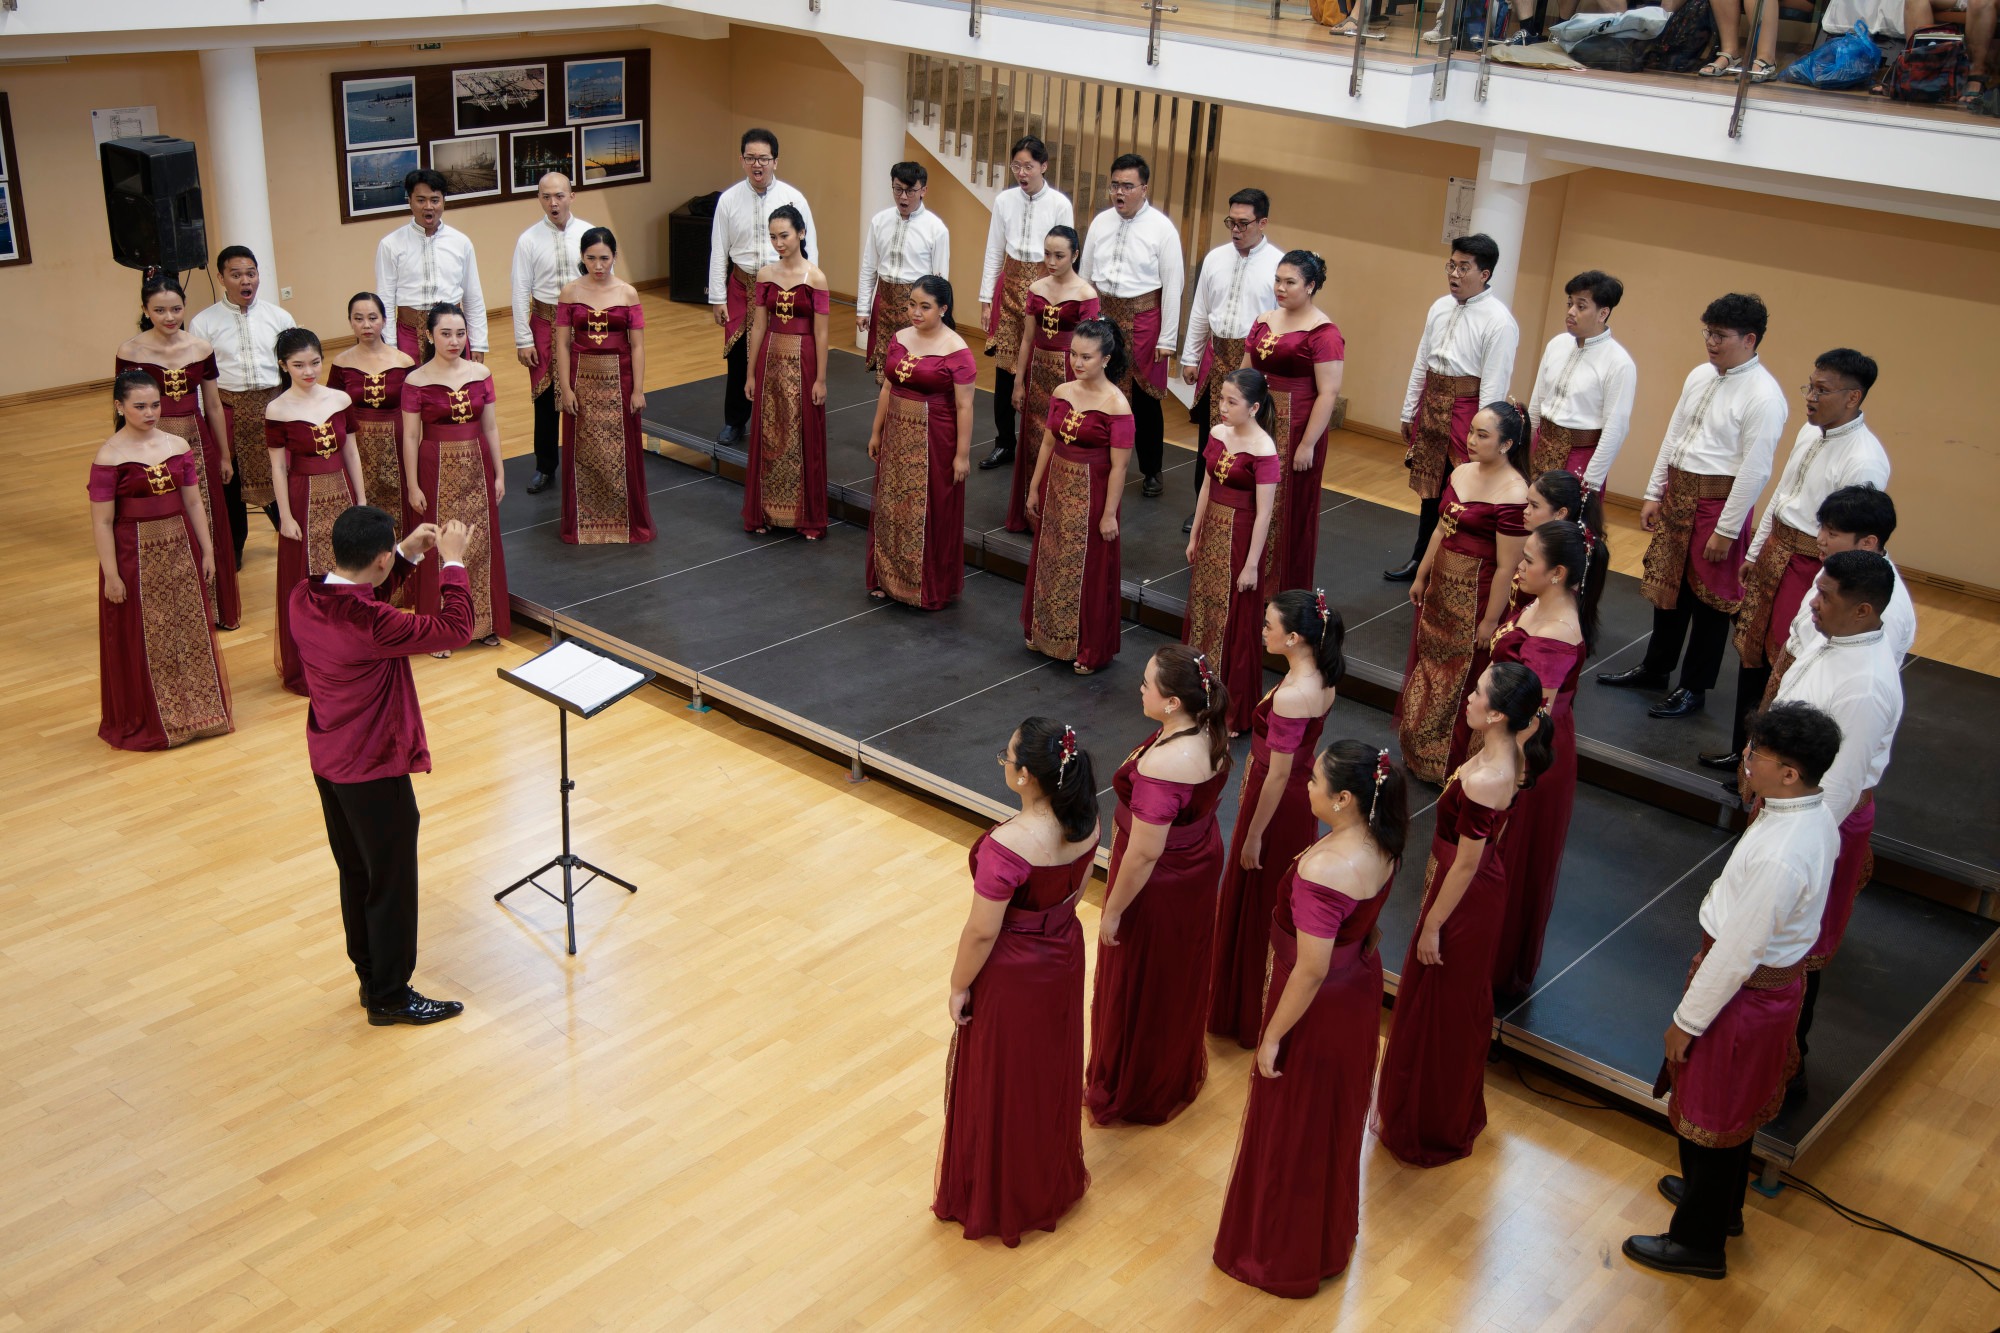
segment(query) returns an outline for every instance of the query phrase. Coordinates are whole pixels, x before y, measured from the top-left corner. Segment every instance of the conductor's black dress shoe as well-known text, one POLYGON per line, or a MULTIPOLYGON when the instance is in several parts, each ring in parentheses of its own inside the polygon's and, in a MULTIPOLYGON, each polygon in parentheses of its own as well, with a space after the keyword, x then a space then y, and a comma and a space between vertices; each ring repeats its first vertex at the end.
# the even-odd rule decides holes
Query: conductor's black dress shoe
POLYGON ((1681 687, 1668 694, 1664 699, 1648 708, 1648 716, 1661 719, 1681 719, 1702 711, 1706 692, 1681 687))
POLYGON ((441 1001, 425 997, 411 989, 403 1005, 389 1008, 369 1007, 368 1020, 371 1025, 382 1026, 398 1024, 425 1025, 456 1017, 463 1011, 463 1003, 456 1001, 441 1001))
POLYGON ((539 494, 548 487, 552 480, 551 475, 537 470, 525 488, 527 494, 539 494))
POLYGON ((1722 1253, 1697 1251, 1673 1241, 1667 1234, 1650 1236, 1629 1236, 1623 1244, 1622 1251, 1626 1257, 1639 1264, 1659 1271, 1715 1279, 1725 1278, 1727 1274, 1725 1257, 1722 1253))
POLYGON ((1621 672, 1607 673, 1600 672, 1596 678, 1599 684, 1613 687, 1658 690, 1665 690, 1670 682, 1667 675, 1649 670, 1643 664, 1621 672))
POLYGON ((1419 567, 1420 561, 1413 559, 1404 565, 1394 569, 1383 571, 1382 577, 1385 581, 1402 583, 1412 581, 1419 567))

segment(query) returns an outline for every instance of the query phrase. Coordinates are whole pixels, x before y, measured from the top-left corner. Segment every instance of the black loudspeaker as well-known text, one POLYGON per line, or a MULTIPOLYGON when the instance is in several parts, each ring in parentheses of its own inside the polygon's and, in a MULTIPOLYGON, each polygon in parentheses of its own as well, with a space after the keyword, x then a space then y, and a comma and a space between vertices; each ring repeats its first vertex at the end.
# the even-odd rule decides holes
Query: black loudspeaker
POLYGON ((192 143, 163 134, 111 140, 100 146, 100 159, 113 256, 117 264, 136 269, 152 267, 175 273, 207 267, 208 256, 196 150, 192 143))
POLYGON ((692 199, 669 215, 669 293, 672 302, 706 304, 706 294, 712 222, 719 195, 714 193, 692 199))

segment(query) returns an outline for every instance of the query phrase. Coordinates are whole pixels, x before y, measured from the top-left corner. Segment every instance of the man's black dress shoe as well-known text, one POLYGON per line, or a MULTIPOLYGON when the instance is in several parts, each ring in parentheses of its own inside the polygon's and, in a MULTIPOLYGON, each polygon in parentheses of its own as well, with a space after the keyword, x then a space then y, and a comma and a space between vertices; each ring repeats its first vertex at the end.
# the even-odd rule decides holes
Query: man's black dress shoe
POLYGON ((1194 522, 1195 515, 1191 513, 1183 524, 1182 530, 1184 534, 1191 534, 1194 522))
POLYGON ((1420 561, 1413 559, 1406 564, 1395 569, 1383 571, 1382 577, 1385 581, 1396 582, 1412 582, 1419 567, 1420 561))
POLYGON ((537 471, 525 488, 527 494, 538 494, 547 488, 552 480, 550 474, 537 471))
POLYGON ((744 428, 731 424, 726 424, 716 438, 717 443, 723 445, 729 445, 741 443, 744 439, 744 428))
POLYGON ((1718 785, 1724 792, 1740 801, 1745 799, 1738 775, 1730 774, 1718 780, 1718 785))
POLYGON ((1011 464, 1014 456, 1014 447, 997 444, 977 466, 982 470, 990 470, 1011 464))
MULTIPOLYGON (((1685 1184, 1684 1179, 1676 1175, 1668 1175, 1660 1178, 1657 1184, 1658 1192, 1678 1209, 1684 1196, 1685 1184)), ((1731 1237, 1741 1237, 1744 1231, 1742 1218, 1739 1213, 1726 1227, 1726 1234, 1731 1237)))
POLYGON ((281 531, 281 520, 275 500, 263 506, 262 511, 269 521, 274 531, 281 531))
POLYGON ((1156 474, 1149 474, 1144 477, 1141 489, 1142 498, 1157 498, 1163 494, 1164 490, 1162 479, 1156 474))
POLYGON ((1669 676, 1651 671, 1642 664, 1621 672, 1611 673, 1600 672, 1596 677, 1597 683, 1611 687, 1656 690, 1665 690, 1669 683, 1669 676))
POLYGON ((1681 687, 1668 694, 1664 699, 1648 708, 1648 716, 1661 719, 1677 719, 1687 717, 1702 711, 1706 692, 1681 687))
POLYGON ((1739 771, 1742 755, 1737 751, 1723 753, 1707 752, 1698 754, 1697 761, 1703 767, 1733 773, 1739 771))
POLYGON ((1725 1256, 1719 1252, 1710 1253, 1694 1250, 1673 1241, 1665 1234, 1650 1236, 1631 1235, 1623 1242, 1622 1251, 1626 1257, 1639 1264, 1659 1271, 1715 1279, 1725 1278, 1727 1274, 1725 1256))
POLYGON ((440 1001, 425 997, 411 989, 403 1005, 391 1008, 369 1007, 368 1020, 371 1025, 384 1026, 397 1024, 426 1025, 458 1016, 463 1011, 463 1003, 456 1001, 440 1001))

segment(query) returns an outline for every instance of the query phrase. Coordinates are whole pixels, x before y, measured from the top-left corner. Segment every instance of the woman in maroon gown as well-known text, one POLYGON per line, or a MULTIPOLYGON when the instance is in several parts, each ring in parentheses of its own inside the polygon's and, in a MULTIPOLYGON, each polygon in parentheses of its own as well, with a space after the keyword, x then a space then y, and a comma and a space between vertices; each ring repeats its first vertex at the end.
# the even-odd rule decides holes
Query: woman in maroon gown
POLYGON ((1045 236, 1044 275, 1028 288, 1011 398, 1019 422, 1005 530, 1017 533, 1029 531, 1033 507, 1027 499, 1046 437, 1050 399, 1056 388, 1077 376, 1068 354, 1074 333, 1080 324, 1100 318, 1098 292, 1077 273, 1081 245, 1075 228, 1059 224, 1045 236))
POLYGON ((802 213, 792 205, 783 205, 772 211, 768 231, 779 260, 758 272, 751 317, 749 375, 744 389, 753 404, 742 516, 746 531, 764 533, 772 526, 793 528, 809 541, 823 538, 828 520, 825 411, 830 297, 824 272, 810 263, 802 213))
POLYGON ((1028 515, 1036 524, 1020 615, 1028 648, 1073 664, 1075 674, 1086 675, 1109 664, 1120 648, 1121 547, 1119 509, 1133 444, 1134 425, 1129 402, 1117 387, 1126 360, 1114 324, 1094 319, 1077 327, 1069 355, 1077 377, 1056 387, 1046 407, 1048 433, 1037 447, 1034 475, 1027 492, 1028 515))
POLYGON ((969 472, 976 360, 953 327, 951 283, 936 275, 925 275, 913 287, 910 302, 912 325, 896 333, 885 359, 885 375, 870 436, 869 452, 876 469, 865 579, 872 597, 888 597, 925 610, 939 610, 953 601, 964 586, 964 483, 969 472))
POLYGON ((562 517, 558 537, 568 544, 631 544, 651 542, 655 535, 647 494, 641 420, 645 367, 644 314, 637 291, 612 273, 618 245, 608 228, 593 227, 580 240, 582 275, 561 291, 552 336, 553 376, 561 413, 562 517))
POLYGON ((947 1067, 945 1124, 937 1164, 933 1213, 942 1220, 959 1221, 968 1240, 996 1234, 1011 1248, 1030 1230, 1051 1230, 1091 1183, 1082 1152, 1084 939, 1075 910, 1091 877, 1099 839, 1094 771, 1072 728, 1045 717, 1029 717, 1018 728, 999 757, 1007 783, 1021 801, 1021 813, 981 835, 969 857, 975 897, 958 946, 947 1003, 954 1028, 947 1067))
POLYGON ((1466 705, 1470 724, 1485 741, 1463 767, 1450 776, 1439 799, 1419 921, 1401 970, 1391 1031, 1382 1062, 1372 1129, 1397 1160, 1413 1166, 1434 1167, 1467 1156, 1486 1121, 1482 1082, 1492 1033, 1491 971, 1505 897, 1500 841, 1515 794, 1545 772, 1551 759, 1539 679, 1519 663, 1500 663, 1486 669, 1466 705))
POLYGON ((416 362, 382 334, 389 326, 382 299, 373 292, 356 293, 348 304, 348 317, 356 342, 333 358, 330 383, 350 397, 349 427, 360 463, 362 484, 369 504, 391 515, 399 540, 405 529, 401 400, 403 383, 416 362))
POLYGON ((157 750, 233 730, 228 679, 214 635, 205 584, 220 550, 202 502, 191 444, 184 436, 160 429, 162 393, 148 371, 130 368, 117 374, 113 391, 120 426, 95 455, 88 481, 93 537, 100 567, 100 739, 121 750, 157 750))
MULTIPOLYGON (((511 612, 497 510, 505 494, 493 379, 489 368, 464 357, 469 341, 464 314, 457 305, 438 303, 426 318, 435 355, 406 378, 402 400, 407 515, 405 530, 417 523, 460 520, 473 532, 464 556, 475 612, 472 636, 490 647, 511 632, 511 612)), ((440 610, 439 561, 424 561, 409 581, 413 610, 432 616, 440 610)))
POLYGON ((1271 430, 1286 464, 1277 493, 1265 569, 1271 590, 1314 587, 1322 480, 1326 462, 1327 430, 1342 384, 1345 348, 1339 329, 1314 302, 1327 277, 1323 260, 1313 251, 1292 250, 1279 261, 1274 284, 1278 307, 1257 317, 1245 340, 1246 364, 1264 373, 1270 387, 1275 415, 1271 430))
POLYGON ((332 527, 336 518, 349 507, 367 502, 357 449, 350 425, 348 395, 321 383, 323 363, 320 341, 310 330, 294 328, 280 332, 276 344, 281 392, 266 405, 265 431, 280 531, 276 581, 277 606, 274 662, 287 691, 307 695, 306 677, 289 624, 291 592, 295 584, 333 569, 332 527))
MULTIPOLYGON (((132 369, 144 371, 162 391, 159 429, 188 441, 202 508, 206 514, 214 550, 233 550, 228 516, 219 501, 233 476, 233 455, 220 447, 215 424, 223 419, 212 345, 185 329, 186 305, 184 292, 174 275, 149 272, 142 282, 140 332, 117 349, 114 375, 132 369)), ((238 573, 234 559, 221 559, 206 578, 209 601, 217 629, 235 630, 241 620, 241 604, 238 573)))
POLYGON ((1441 498, 1441 517, 1411 585, 1409 597, 1417 612, 1395 717, 1404 762, 1412 775, 1435 784, 1445 780, 1453 728, 1468 686, 1485 664, 1487 650, 1506 610, 1511 582, 1526 537, 1522 509, 1527 495, 1525 419, 1518 409, 1505 402, 1494 402, 1474 416, 1467 439, 1469 461, 1452 470, 1441 498))
POLYGON ((1237 815, 1220 888, 1211 974, 1208 1031, 1253 1049, 1263 1015, 1267 946, 1280 883, 1296 855, 1316 838, 1317 826, 1307 792, 1311 762, 1343 668, 1344 621, 1317 590, 1288 590, 1273 597, 1265 611, 1262 648, 1287 660, 1286 676, 1257 703, 1253 716, 1251 760, 1241 784, 1237 815))
POLYGON ((1224 720, 1228 707, 1228 690, 1203 657, 1183 644, 1160 649, 1147 664, 1140 688, 1143 711, 1160 728, 1128 756, 1113 778, 1118 803, 1091 1008, 1091 1048, 1084 1099, 1093 1123, 1165 1124, 1192 1102, 1205 1080, 1207 1064, 1203 1025, 1207 1009, 1207 973, 1223 850, 1215 813, 1230 765, 1224 720))
POLYGON ((1291 863, 1266 932, 1273 954, 1263 1024, 1238 1147, 1213 1252, 1215 1265, 1242 1281, 1283 1297, 1308 1297, 1347 1268, 1358 1231, 1360 1159, 1376 1062, 1383 983, 1376 922, 1400 862, 1409 824, 1405 784, 1386 751, 1353 739, 1334 742, 1311 768, 1311 812, 1331 830, 1291 863))
POLYGON ((1191 570, 1182 641, 1217 663, 1233 703, 1225 724, 1232 736, 1248 729, 1263 682, 1262 638, 1264 601, 1270 589, 1264 570, 1264 555, 1284 463, 1266 427, 1271 418, 1269 389, 1262 373, 1246 366, 1225 377, 1215 399, 1220 423, 1212 429, 1203 453, 1203 477, 1186 554, 1191 570))

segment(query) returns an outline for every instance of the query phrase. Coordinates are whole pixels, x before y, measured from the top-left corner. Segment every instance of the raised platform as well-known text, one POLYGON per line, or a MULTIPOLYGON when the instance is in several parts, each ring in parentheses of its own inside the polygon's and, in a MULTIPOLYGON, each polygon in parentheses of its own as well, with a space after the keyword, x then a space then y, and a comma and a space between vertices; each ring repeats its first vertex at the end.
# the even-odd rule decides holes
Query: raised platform
MULTIPOLYGON (((1139 668, 1178 622, 1186 575, 1179 526, 1193 497, 1185 461, 1169 474, 1167 498, 1126 504, 1126 649, 1110 668, 1086 678, 1020 647, 1022 539, 1001 530, 1006 472, 974 473, 968 488, 968 588, 956 605, 931 615, 868 598, 861 577, 866 531, 837 522, 823 542, 745 534, 740 522, 739 456, 708 444, 710 470, 656 456, 646 460, 659 541, 644 547, 564 547, 556 538, 557 493, 524 494, 530 459, 513 459, 502 517, 517 614, 630 655, 704 698, 783 730, 866 771, 893 777, 985 817, 1011 810, 993 755, 1022 716, 1043 712, 1077 725, 1108 783, 1111 766, 1147 733, 1136 699, 1139 668)), ((1617 745, 1618 728, 1645 731, 1623 715, 1624 697, 1586 687, 1591 780, 1608 771, 1621 789, 1583 784, 1537 991, 1499 1019, 1500 1041, 1647 1107, 1665 1025, 1696 942, 1695 908, 1731 840, 1727 809, 1698 773, 1617 745), (1626 783, 1664 795, 1650 802, 1624 789, 1626 783)), ((1758 1137, 1766 1160, 1788 1164, 1809 1147, 1911 1031, 1991 947, 2000 926, 1879 881, 1864 893, 1839 966, 1828 974, 1819 1009, 1810 1090, 1758 1137)), ((1329 492, 1322 519, 1321 582, 1349 621, 1351 673, 1326 734, 1390 745, 1389 682, 1399 675, 1410 612, 1401 591, 1378 574, 1408 544, 1410 516, 1329 492)), ((864 444, 873 389, 856 357, 831 358, 830 468, 836 505, 865 519, 870 475, 864 444)), ((1967 805, 1930 819, 1914 794, 1891 824, 1893 782, 1884 782, 1882 827, 1943 866, 1994 866, 1967 805)), ((720 418, 720 380, 651 394, 648 432, 693 446, 720 418)), ((1970 762, 1963 746, 1924 755, 1931 727, 1906 725, 1897 760, 1917 788, 1952 781, 1962 803, 1994 784, 1991 770, 1969 778, 1935 766, 1970 762)), ((1406 868, 1382 917, 1385 960, 1397 965, 1413 932, 1423 869, 1420 853, 1406 868)), ((1625 588, 1607 593, 1607 657, 1631 649, 1632 629, 1625 588)), ((1421 790, 1412 848, 1428 845, 1431 796, 1421 790)), ((1990 680, 1941 667, 1943 686, 1990 680)), ((1653 723, 1697 748, 1698 730, 1653 723)), ((1233 787, 1222 815, 1234 820, 1233 787)))

